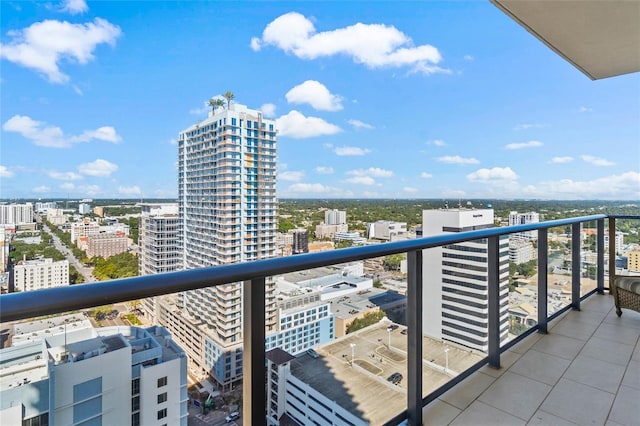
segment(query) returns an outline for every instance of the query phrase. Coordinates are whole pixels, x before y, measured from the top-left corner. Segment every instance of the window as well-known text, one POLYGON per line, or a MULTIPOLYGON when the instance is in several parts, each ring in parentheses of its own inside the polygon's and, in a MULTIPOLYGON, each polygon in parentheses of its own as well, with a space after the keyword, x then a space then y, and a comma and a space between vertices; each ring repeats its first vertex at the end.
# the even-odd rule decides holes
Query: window
POLYGON ((167 385, 167 377, 165 376, 166 377, 162 377, 157 380, 157 387, 159 388, 167 385))
POLYGON ((135 395, 140 393, 140 379, 138 378, 133 380, 132 381, 132 395, 135 395))
POLYGON ((157 395, 157 403, 159 404, 167 401, 167 394, 165 391, 164 393, 157 395))
POLYGON ((157 414, 157 419, 159 420, 163 418, 167 417, 167 409, 165 408, 163 409, 158 411, 157 414))

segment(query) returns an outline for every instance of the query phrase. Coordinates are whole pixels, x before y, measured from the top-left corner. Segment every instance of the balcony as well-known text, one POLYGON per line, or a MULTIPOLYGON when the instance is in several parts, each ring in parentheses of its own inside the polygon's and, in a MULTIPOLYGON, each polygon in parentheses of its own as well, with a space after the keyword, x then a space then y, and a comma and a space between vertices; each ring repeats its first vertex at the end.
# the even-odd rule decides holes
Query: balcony
MULTIPOLYGON (((615 219, 640 219, 640 216, 594 215, 511 227, 485 229, 391 243, 170 273, 0 296, 1 322, 18 320, 201 288, 244 282, 243 324, 245 332, 244 341, 243 424, 262 424, 265 420, 265 290, 267 277, 319 267, 407 252, 408 266, 407 332, 405 337, 406 380, 400 397, 387 401, 374 401, 386 424, 513 424, 606 423, 632 424, 637 421, 640 365, 640 314, 626 309, 621 319, 616 316, 611 296, 605 293, 605 222, 609 221, 609 232, 615 231, 615 219), (476 362, 457 369, 455 358, 442 360, 442 354, 434 356, 423 342, 423 276, 430 271, 423 269, 423 252, 430 249, 479 239, 487 240, 488 308, 488 351, 476 362), (501 277, 501 237, 526 231, 538 231, 537 310, 533 327, 507 341, 501 337, 500 281, 501 277), (570 227, 571 271, 567 279, 567 304, 559 309, 552 297, 555 284, 549 280, 549 228, 570 227), (590 281, 582 275, 581 228, 585 224, 596 225, 596 278, 590 281), (438 381, 431 381, 433 368, 442 368, 438 381)), ((615 253, 610 252, 608 265, 615 265, 615 253)))

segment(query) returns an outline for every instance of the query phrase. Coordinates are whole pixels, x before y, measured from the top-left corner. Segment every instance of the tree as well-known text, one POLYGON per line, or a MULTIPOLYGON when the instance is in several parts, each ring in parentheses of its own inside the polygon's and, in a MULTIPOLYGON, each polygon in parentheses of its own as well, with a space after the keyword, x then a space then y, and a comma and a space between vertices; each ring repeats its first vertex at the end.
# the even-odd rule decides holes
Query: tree
POLYGON ((222 96, 226 99, 227 103, 227 109, 229 109, 231 102, 235 97, 234 93, 230 91, 228 91, 222 96))
POLYGON ((215 112, 215 109, 219 107, 223 107, 224 106, 224 102, 222 99, 218 98, 212 98, 208 101, 208 105, 212 108, 212 112, 215 112))

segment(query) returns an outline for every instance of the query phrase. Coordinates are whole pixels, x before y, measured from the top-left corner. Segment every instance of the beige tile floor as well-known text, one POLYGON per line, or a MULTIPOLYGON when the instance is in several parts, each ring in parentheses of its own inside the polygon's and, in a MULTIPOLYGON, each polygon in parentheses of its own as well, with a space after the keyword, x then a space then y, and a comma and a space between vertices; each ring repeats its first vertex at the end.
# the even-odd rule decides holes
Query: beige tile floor
POLYGON ((549 334, 533 334, 501 355, 501 369, 484 367, 423 409, 424 425, 471 425, 475 426, 494 425, 575 425, 640 426, 640 313, 624 309, 621 319, 616 316, 612 296, 594 295, 582 302, 581 311, 571 311, 549 323, 549 334))

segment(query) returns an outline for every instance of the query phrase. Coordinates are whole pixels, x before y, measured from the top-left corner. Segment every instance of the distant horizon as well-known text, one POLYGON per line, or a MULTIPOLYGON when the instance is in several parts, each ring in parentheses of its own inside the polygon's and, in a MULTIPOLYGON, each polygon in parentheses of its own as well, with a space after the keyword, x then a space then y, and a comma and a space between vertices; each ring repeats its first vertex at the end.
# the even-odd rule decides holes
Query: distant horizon
POLYGON ((0 75, 1 196, 8 198, 126 198, 165 199, 177 196, 177 135, 210 114, 209 100, 222 99, 226 91, 234 92, 233 103, 245 105, 277 121, 277 195, 279 199, 619 199, 640 200, 640 125, 640 72, 593 81, 489 2, 119 2, 53 0, 49 2, 0 2, 0 75), (177 23, 179 31, 167 31, 167 23, 177 23))

